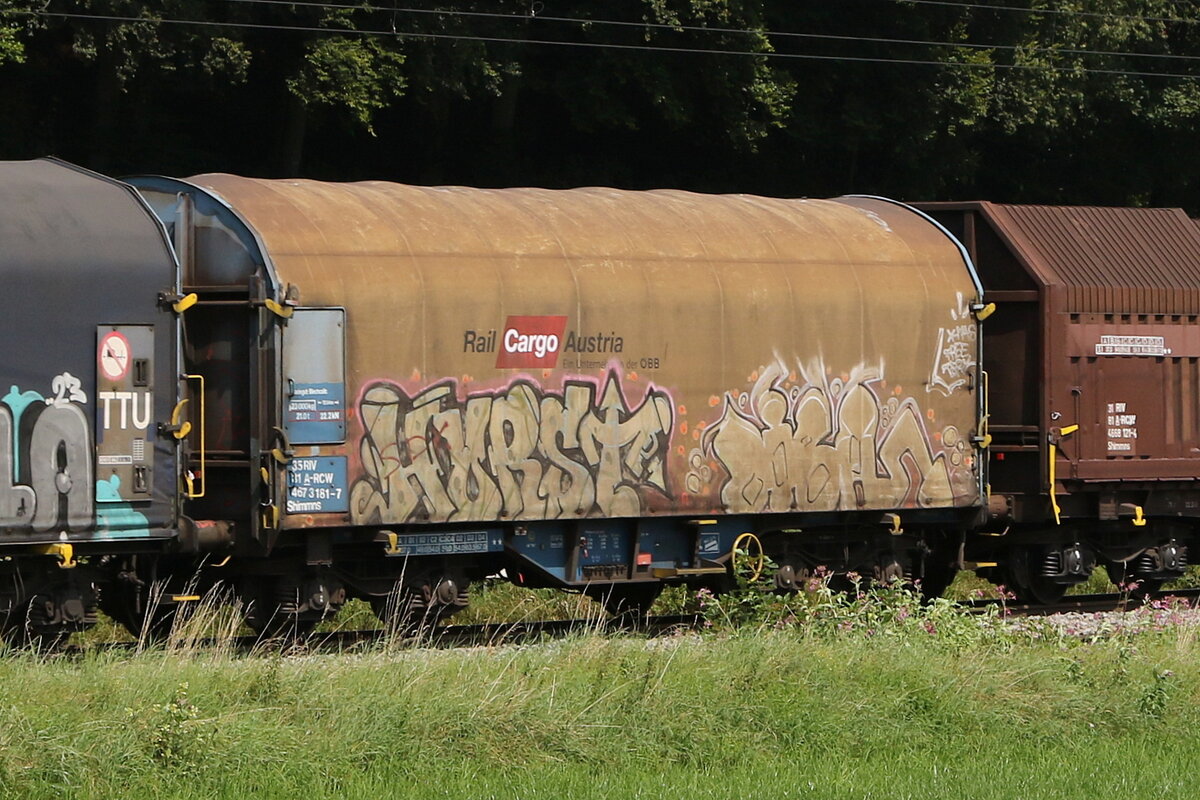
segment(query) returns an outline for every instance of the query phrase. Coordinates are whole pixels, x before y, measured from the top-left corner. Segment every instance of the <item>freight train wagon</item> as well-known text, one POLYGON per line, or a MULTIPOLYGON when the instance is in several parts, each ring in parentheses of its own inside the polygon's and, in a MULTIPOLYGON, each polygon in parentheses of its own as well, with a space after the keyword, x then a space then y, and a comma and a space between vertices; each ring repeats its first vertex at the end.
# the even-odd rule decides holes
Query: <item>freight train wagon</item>
MULTIPOLYGON (((666 582, 723 582, 734 545, 774 558, 778 586, 788 588, 817 565, 942 586, 950 579, 964 531, 976 524, 985 495, 978 320, 983 292, 965 252, 940 226, 912 208, 883 199, 789 200, 658 191, 423 188, 381 183, 342 184, 205 175, 186 180, 146 177, 132 180, 164 224, 182 265, 182 287, 171 303, 177 317, 190 432, 180 464, 189 549, 213 549, 201 582, 226 579, 260 610, 253 624, 281 618, 304 625, 355 596, 402 615, 451 612, 465 603, 468 582, 501 570, 517 584, 581 590, 616 608, 644 609, 666 582)), ((165 553, 155 574, 182 576, 184 563, 165 553)), ((152 578, 143 562, 133 587, 152 578)), ((162 282, 138 290, 153 299, 162 282)))
POLYGON ((1053 603, 1071 585, 1085 580, 1097 564, 1105 567, 1114 581, 1148 591, 1183 573, 1200 523, 1200 266, 1200 228, 1179 209, 1022 206, 975 202, 920 205, 954 232, 977 263, 988 301, 998 308, 983 326, 983 365, 990 387, 990 520, 966 546, 964 563, 1036 600, 1053 603))
MULTIPOLYGON (((178 265, 162 228, 138 194, 127 185, 53 160, 0 163, 0 483, 0 618, 10 628, 50 634, 94 623, 100 586, 134 585, 116 578, 133 563, 153 563, 164 549, 176 546, 181 531, 177 434, 184 433, 182 410, 175 407, 180 393, 177 321, 169 300, 178 290, 178 265)), ((116 603, 122 593, 112 589, 104 598, 116 603)))

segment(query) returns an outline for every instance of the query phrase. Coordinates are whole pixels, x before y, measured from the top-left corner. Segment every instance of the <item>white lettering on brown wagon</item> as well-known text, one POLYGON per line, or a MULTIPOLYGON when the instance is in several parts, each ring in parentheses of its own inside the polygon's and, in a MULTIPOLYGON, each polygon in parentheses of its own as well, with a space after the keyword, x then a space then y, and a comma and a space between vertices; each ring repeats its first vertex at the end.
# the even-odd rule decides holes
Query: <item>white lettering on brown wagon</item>
POLYGON ((1107 403, 1106 427, 1107 441, 1106 449, 1108 453, 1125 454, 1133 454, 1138 436, 1137 415, 1129 412, 1127 403, 1121 402, 1107 403))
POLYGON ((1159 336, 1101 335, 1100 342, 1095 345, 1095 355, 1166 356, 1171 354, 1171 349, 1165 346, 1165 337, 1159 336))

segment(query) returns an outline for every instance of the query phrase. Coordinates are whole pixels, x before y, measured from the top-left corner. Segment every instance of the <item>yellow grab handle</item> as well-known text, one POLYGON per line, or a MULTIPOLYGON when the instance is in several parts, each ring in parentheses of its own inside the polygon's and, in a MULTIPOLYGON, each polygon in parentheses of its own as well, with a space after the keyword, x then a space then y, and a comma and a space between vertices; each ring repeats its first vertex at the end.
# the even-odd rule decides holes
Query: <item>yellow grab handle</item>
MULTIPOLYGON (((205 425, 206 410, 205 401, 205 380, 202 375, 194 374, 187 374, 183 376, 185 380, 198 382, 199 391, 199 451, 200 457, 199 472, 201 485, 198 492, 195 487, 195 478, 185 466, 184 478, 187 488, 187 499, 197 499, 205 496, 206 488, 206 458, 205 425)), ((190 421, 185 421, 175 435, 179 439, 185 438, 192 429, 190 421)), ((177 417, 188 400, 184 398, 177 406, 172 415, 172 425, 179 425, 177 417)))

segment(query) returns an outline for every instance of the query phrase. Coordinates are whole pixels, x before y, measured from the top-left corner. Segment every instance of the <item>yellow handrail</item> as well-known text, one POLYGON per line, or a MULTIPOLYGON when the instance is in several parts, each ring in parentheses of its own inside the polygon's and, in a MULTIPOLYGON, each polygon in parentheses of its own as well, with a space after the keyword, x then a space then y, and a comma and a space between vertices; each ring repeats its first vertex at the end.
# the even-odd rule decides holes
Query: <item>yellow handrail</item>
POLYGON ((986 449, 990 446, 992 438, 988 430, 990 415, 990 391, 989 376, 987 371, 981 371, 982 381, 982 414, 977 425, 976 436, 976 444, 981 449, 986 449))
POLYGON ((195 488, 195 480, 186 464, 184 471, 184 479, 187 486, 187 499, 198 499, 205 496, 207 480, 205 472, 206 464, 205 425, 206 410, 205 405, 205 380, 202 375, 194 374, 183 375, 186 380, 198 382, 199 390, 199 429, 200 477, 201 485, 198 492, 195 488))
MULTIPOLYGON (((1057 502, 1055 489, 1056 477, 1056 460, 1057 448, 1053 437, 1049 443, 1049 493, 1051 502, 1055 517, 1056 525, 1061 525, 1060 514, 1061 510, 1057 502)), ((1060 439, 1075 432, 1079 427, 1078 423, 1061 428, 1057 438, 1060 439)))

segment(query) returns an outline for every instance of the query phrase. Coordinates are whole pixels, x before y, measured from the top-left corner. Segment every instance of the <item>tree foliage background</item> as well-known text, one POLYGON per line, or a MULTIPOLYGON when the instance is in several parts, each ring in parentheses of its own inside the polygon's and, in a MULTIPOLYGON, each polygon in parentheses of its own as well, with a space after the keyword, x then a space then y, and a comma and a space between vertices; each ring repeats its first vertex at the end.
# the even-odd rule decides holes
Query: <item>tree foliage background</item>
POLYGON ((669 0, 462 0, 446 3, 394 0, 389 4, 260 0, 0 0, 0 158, 26 158, 51 153, 108 173, 229 171, 255 175, 499 185, 662 187, 815 196, 861 191, 911 199, 989 199, 1020 202, 1180 205, 1199 210, 1196 122, 1200 114, 1200 0, 669 0))

